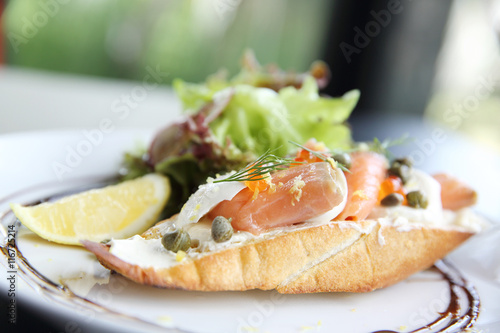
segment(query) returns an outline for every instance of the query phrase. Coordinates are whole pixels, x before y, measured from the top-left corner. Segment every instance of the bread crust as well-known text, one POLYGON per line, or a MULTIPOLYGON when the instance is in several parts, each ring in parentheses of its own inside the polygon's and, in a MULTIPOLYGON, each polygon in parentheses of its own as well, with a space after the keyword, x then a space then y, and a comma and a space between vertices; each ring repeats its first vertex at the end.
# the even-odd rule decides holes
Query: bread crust
MULTIPOLYGON (((142 267, 128 263, 109 253, 109 246, 88 241, 82 242, 85 247, 96 255, 99 261, 108 268, 117 272, 138 283, 157 287, 204 291, 241 291, 253 289, 269 290, 274 289, 281 293, 352 292, 366 292, 392 285, 419 271, 427 268, 469 238, 473 233, 455 229, 430 228, 418 225, 408 230, 400 230, 396 227, 369 220, 357 222, 332 222, 323 225, 299 229, 277 235, 273 238, 250 241, 244 244, 209 253, 197 259, 188 258, 169 268, 142 267)), ((159 226, 155 226, 142 235, 146 238, 160 238, 159 226)))

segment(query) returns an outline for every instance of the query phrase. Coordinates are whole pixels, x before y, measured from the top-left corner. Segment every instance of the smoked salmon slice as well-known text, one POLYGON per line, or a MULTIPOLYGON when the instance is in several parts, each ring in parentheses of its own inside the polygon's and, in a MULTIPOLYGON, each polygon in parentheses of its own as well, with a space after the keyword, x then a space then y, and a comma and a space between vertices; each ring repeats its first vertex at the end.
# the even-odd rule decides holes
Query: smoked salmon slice
POLYGON ((254 196, 254 192, 247 188, 243 189, 231 200, 226 200, 220 203, 207 214, 212 219, 219 215, 228 218, 232 218, 232 226, 237 230, 247 231, 256 234, 269 229, 282 226, 287 226, 306 221, 322 215, 345 202, 347 187, 343 173, 340 169, 334 168, 327 162, 319 162, 304 164, 271 174, 271 188, 254 196))
POLYGON ((455 210, 471 206, 475 204, 477 200, 477 193, 471 188, 464 183, 453 177, 447 174, 442 173, 433 175, 433 178, 439 182, 441 186, 441 197, 442 205, 444 209, 455 210))
POLYGON ((345 173, 348 187, 348 194, 346 206, 342 212, 334 219, 338 221, 346 220, 349 221, 363 221, 369 214, 378 201, 378 197, 381 184, 386 177, 387 169, 387 161, 384 156, 371 152, 355 152, 351 154, 351 162, 350 173, 345 173))

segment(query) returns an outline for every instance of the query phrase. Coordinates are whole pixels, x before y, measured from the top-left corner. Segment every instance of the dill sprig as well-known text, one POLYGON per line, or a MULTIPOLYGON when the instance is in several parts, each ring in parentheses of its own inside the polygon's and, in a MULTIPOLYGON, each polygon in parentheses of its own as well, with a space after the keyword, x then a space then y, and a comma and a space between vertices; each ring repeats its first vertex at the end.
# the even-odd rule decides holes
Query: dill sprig
POLYGON ((393 156, 392 152, 388 149, 391 147, 408 143, 411 139, 409 138, 408 134, 405 134, 399 138, 395 139, 386 139, 382 141, 375 137, 372 142, 370 146, 370 150, 386 156, 386 158, 391 159, 393 156))
POLYGON ((330 154, 331 153, 330 151, 324 152, 320 152, 312 150, 298 143, 292 141, 288 141, 292 144, 295 145, 300 148, 305 150, 322 160, 326 162, 328 162, 329 157, 330 158, 334 160, 339 168, 342 170, 350 173, 349 169, 344 165, 333 159, 334 158, 325 154, 326 153, 330 154))
MULTIPOLYGON (((280 157, 273 154, 271 150, 268 150, 253 162, 250 163, 245 167, 226 178, 222 179, 214 180, 213 183, 229 182, 234 181, 234 182, 255 181, 265 180, 268 176, 269 173, 280 170, 286 169, 293 165, 302 164, 307 163, 302 161, 297 161, 292 158, 284 157, 280 157)), ((336 161, 330 156, 324 153, 312 150, 298 143, 291 141, 288 142, 307 151, 325 162, 329 162, 329 159, 333 159, 338 167, 343 171, 350 172, 346 166, 336 161)), ((330 154, 330 151, 325 153, 330 154)))
POLYGON ((266 179, 268 173, 280 170, 286 169, 294 164, 301 164, 304 162, 298 162, 290 158, 286 158, 277 156, 273 154, 271 150, 268 150, 262 155, 253 162, 249 163, 246 167, 233 174, 227 178, 213 181, 215 183, 234 181, 240 182, 247 181, 257 181, 266 179))

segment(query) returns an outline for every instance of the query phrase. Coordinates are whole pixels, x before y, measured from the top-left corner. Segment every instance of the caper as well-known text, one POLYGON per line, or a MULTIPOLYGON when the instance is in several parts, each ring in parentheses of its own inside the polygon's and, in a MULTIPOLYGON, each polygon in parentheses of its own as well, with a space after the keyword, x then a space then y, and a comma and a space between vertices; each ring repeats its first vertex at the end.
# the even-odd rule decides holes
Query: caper
POLYGON ((404 197, 399 193, 394 192, 384 197, 381 201, 381 205, 389 207, 400 205, 404 200, 404 197))
POLYGON ((348 169, 350 169, 352 160, 351 159, 350 155, 346 153, 338 153, 340 154, 335 154, 333 157, 334 160, 339 163, 346 167, 348 169))
POLYGON ((391 165, 390 169, 389 170, 389 174, 392 175, 399 177, 402 181, 404 185, 408 180, 410 176, 410 167, 397 161, 394 161, 391 165))
POLYGON ((414 208, 423 208, 423 209, 427 208, 428 204, 428 200, 424 194, 422 192, 418 191, 412 191, 407 194, 407 197, 408 205, 414 208))
POLYGON ((163 246, 168 250, 177 253, 179 250, 186 251, 190 248, 191 240, 189 235, 186 231, 182 230, 177 230, 173 232, 168 233, 163 236, 161 241, 163 246))
POLYGON ((220 243, 228 240, 232 238, 233 232, 233 228, 231 224, 231 219, 229 219, 229 220, 222 216, 218 216, 213 220, 211 230, 212 239, 213 238, 215 242, 220 243))
POLYGON ((406 157, 402 157, 404 158, 399 158, 394 160, 394 161, 407 166, 408 166, 410 169, 413 165, 412 161, 408 158, 406 157))

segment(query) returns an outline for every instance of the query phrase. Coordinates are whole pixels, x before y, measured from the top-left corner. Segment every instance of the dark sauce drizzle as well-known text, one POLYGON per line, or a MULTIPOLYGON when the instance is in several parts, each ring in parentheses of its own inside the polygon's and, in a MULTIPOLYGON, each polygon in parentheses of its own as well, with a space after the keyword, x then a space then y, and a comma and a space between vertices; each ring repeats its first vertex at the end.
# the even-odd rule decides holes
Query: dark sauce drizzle
MULTIPOLYGON (((437 270, 447 282, 449 286, 450 296, 450 300, 447 309, 439 314, 438 318, 432 322, 420 328, 414 330, 406 333, 455 332, 461 332, 466 329, 473 327, 479 315, 480 307, 480 301, 479 296, 474 286, 468 281, 463 276, 449 261, 443 259, 434 264, 433 269, 437 270), (460 303, 461 298, 457 290, 461 290, 467 297, 467 310, 462 314, 460 303)), ((9 256, 9 249, 15 251, 16 255, 16 262, 18 269, 22 272, 23 279, 32 287, 52 299, 61 302, 72 300, 76 302, 80 306, 96 310, 101 313, 105 313, 144 324, 165 329, 164 327, 137 317, 126 315, 102 306, 90 300, 75 294, 66 286, 55 283, 36 270, 22 254, 17 245, 17 231, 20 224, 16 219, 16 232, 13 242, 8 246, 2 242, 0 245, 0 251, 8 260, 9 256)), ((67 191, 30 203, 31 205, 54 200, 59 198, 80 191, 67 191)), ((3 224, 8 217, 14 218, 12 211, 8 211, 0 215, 0 221, 3 224)), ((401 333, 401 332, 390 330, 379 330, 371 333, 401 333)), ((172 332, 188 332, 177 329, 172 329, 172 332)), ((100 187, 96 183, 94 187, 100 187)), ((3 201, 8 198, 4 198, 0 201, 3 201)), ((104 182, 109 184, 109 180, 104 182)))
MULTIPOLYGON (((447 282, 449 286, 450 296, 450 300, 447 309, 439 314, 438 318, 432 322, 422 327, 407 333, 438 332, 462 332, 466 329, 472 328, 478 318, 480 309, 480 299, 476 289, 470 282, 466 280, 458 270, 447 260, 440 260, 434 264, 433 268, 438 271, 447 282), (462 314, 460 303, 461 298, 457 290, 461 290, 467 297, 467 310, 462 314), (434 330, 439 328, 436 332, 434 330)), ((400 332, 389 330, 380 330, 372 333, 398 333, 400 332)))

